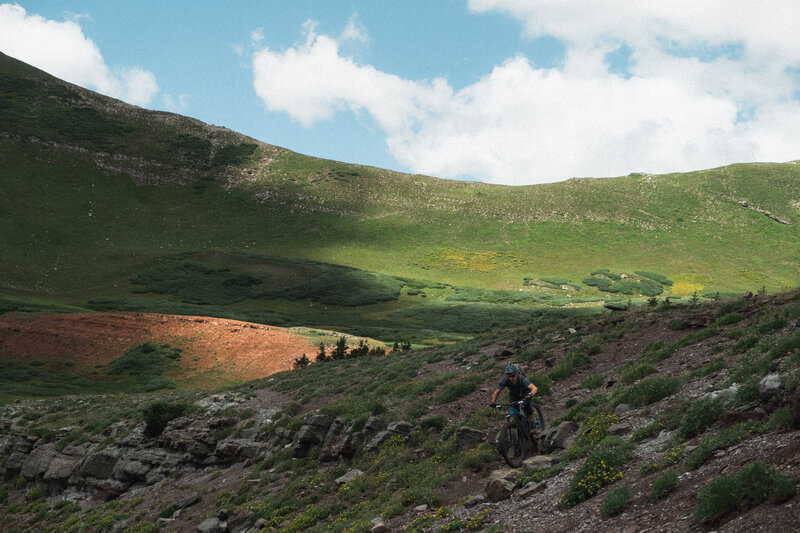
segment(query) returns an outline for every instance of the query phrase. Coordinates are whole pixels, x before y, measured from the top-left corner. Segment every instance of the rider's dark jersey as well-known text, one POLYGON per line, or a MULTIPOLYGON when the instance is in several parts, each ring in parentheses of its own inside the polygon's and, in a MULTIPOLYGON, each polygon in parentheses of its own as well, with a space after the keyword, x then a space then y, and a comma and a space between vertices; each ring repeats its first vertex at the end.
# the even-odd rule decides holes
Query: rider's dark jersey
POLYGON ((523 375, 519 375, 516 384, 511 383, 511 381, 505 376, 498 386, 498 390, 502 390, 508 386, 509 391, 510 401, 512 402, 522 400, 530 392, 529 388, 532 383, 523 375))

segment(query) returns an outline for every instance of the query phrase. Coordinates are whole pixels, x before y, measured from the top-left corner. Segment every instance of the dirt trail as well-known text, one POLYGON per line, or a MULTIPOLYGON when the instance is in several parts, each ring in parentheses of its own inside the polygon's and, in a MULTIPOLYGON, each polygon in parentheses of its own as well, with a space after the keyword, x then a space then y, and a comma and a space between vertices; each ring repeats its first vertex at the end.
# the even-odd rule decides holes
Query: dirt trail
POLYGON ((144 342, 166 343, 183 349, 180 367, 168 374, 179 383, 196 388, 212 388, 227 382, 260 378, 291 368, 294 360, 304 353, 311 357, 317 349, 305 338, 287 329, 217 318, 140 313, 113 313, 109 314, 0 315, 0 358, 19 362, 40 361, 48 365, 72 361, 71 372, 87 373, 102 369, 134 345, 144 342))

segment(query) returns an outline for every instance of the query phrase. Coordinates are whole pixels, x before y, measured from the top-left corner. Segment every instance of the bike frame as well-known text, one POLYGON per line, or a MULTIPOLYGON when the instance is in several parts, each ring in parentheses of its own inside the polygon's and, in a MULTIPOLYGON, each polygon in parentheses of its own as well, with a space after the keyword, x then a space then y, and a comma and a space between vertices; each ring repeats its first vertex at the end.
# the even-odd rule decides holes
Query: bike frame
POLYGON ((520 401, 509 404, 509 412, 506 419, 510 419, 514 418, 518 420, 524 430, 524 435, 527 439, 531 440, 530 431, 530 422, 527 417, 519 408, 524 402, 520 401))

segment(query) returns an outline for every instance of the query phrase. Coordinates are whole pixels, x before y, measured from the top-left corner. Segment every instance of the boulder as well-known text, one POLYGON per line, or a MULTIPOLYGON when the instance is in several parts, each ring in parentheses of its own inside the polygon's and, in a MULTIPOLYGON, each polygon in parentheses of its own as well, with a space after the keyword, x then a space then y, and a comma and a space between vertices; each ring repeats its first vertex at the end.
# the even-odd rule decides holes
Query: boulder
POLYGON ((228 461, 251 459, 263 455, 266 448, 266 444, 248 439, 227 439, 218 443, 215 452, 218 457, 228 461))
POLYGON ((293 457, 298 458, 306 457, 312 447, 323 442, 331 425, 333 420, 330 416, 322 414, 310 414, 305 417, 304 422, 294 439, 293 446, 293 457))
POLYGON ((81 456, 69 455, 64 453, 60 453, 53 457, 46 472, 43 477, 47 481, 58 481, 62 482, 67 480, 71 477, 73 473, 77 471, 81 460, 81 456))
POLYGON ((508 499, 514 491, 515 487, 516 472, 507 470, 502 471, 494 471, 488 481, 485 488, 488 500, 492 502, 496 502, 508 499))
POLYGON ((612 425, 606 430, 606 434, 612 436, 621 436, 629 433, 632 429, 631 425, 627 423, 617 423, 612 425))
POLYGON ((483 432, 473 428, 462 426, 457 429, 455 435, 458 447, 462 450, 476 446, 485 440, 486 436, 483 432))
POLYGON ((114 468, 118 460, 117 452, 113 449, 104 449, 87 457, 84 461, 80 468, 80 475, 86 477, 91 477, 99 479, 108 479, 113 473, 114 468))
POLYGON ((468 499, 464 504, 464 508, 470 508, 478 506, 488 502, 488 497, 486 493, 482 493, 482 494, 474 496, 468 499))
POLYGON ((340 457, 351 458, 355 453, 360 440, 358 435, 351 434, 352 425, 346 427, 343 419, 337 418, 333 422, 325 438, 323 446, 318 460, 322 463, 335 461, 340 457))
POLYGON ((626 414, 634 410, 634 406, 630 404, 619 404, 615 409, 615 411, 614 411, 617 416, 622 417, 626 414))
POLYGON ((527 498, 535 494, 543 491, 546 487, 546 482, 542 481, 540 482, 531 482, 527 484, 517 492, 518 496, 523 499, 527 498))
POLYGON ((52 460, 58 453, 53 443, 48 443, 35 448, 24 460, 21 469, 21 475, 27 479, 32 480, 45 474, 49 467, 52 460))
POLYGON ((758 385, 758 392, 759 398, 763 401, 767 401, 782 393, 784 386, 784 380, 778 373, 772 373, 762 378, 758 385))
POLYGON ((347 472, 335 480, 336 485, 340 486, 352 481, 358 478, 364 474, 363 471, 356 469, 352 469, 347 472))
POLYGON ((544 469, 552 467, 557 461, 552 457, 547 455, 538 455, 524 460, 522 466, 526 470, 544 469))
POLYGON ((550 427, 545 434, 543 441, 544 451, 550 451, 557 449, 567 449, 574 441, 580 427, 578 423, 569 421, 565 421, 554 427, 550 427))
POLYGON ((414 426, 408 422, 402 421, 397 421, 390 423, 386 430, 393 435, 400 435, 405 436, 410 435, 414 428, 414 426))
POLYGON ((197 533, 220 533, 224 532, 227 528, 227 524, 215 517, 211 517, 206 519, 197 526, 197 533))

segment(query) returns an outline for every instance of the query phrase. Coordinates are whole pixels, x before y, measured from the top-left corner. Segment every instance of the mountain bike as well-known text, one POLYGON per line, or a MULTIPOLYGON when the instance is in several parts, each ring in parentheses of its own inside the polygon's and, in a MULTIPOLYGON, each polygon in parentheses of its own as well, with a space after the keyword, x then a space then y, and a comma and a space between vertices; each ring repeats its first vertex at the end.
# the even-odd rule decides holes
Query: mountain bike
POLYGON ((519 467, 527 456, 528 448, 538 448, 537 442, 540 434, 545 430, 545 420, 539 405, 531 403, 534 413, 534 420, 530 421, 522 409, 523 399, 506 404, 495 404, 496 408, 508 407, 509 411, 506 417, 506 423, 498 435, 497 442, 498 449, 508 465, 514 468, 519 467))

